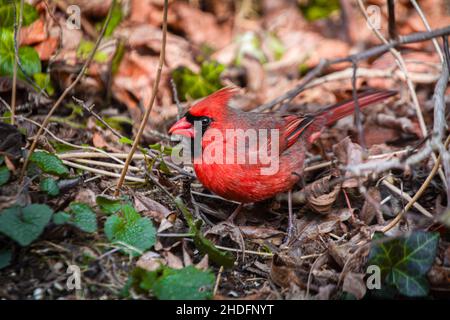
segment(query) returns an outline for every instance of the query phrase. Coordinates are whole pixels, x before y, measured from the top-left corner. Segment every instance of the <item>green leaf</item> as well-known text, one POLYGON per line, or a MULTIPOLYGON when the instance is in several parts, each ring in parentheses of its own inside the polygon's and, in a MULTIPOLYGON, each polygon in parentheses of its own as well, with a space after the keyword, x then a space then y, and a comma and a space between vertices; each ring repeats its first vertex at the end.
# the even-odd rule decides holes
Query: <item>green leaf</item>
POLYGON ((123 202, 123 199, 112 199, 102 196, 97 196, 96 201, 97 204, 102 212, 109 215, 119 212, 121 210, 123 202))
POLYGON ((167 267, 163 267, 159 270, 151 272, 137 268, 132 274, 132 278, 133 284, 141 290, 150 291, 160 300, 203 300, 212 298, 215 277, 213 273, 209 271, 202 271, 192 266, 189 266, 182 269, 174 269, 167 267))
POLYGON ((207 61, 202 64, 201 69, 199 74, 197 74, 185 67, 180 67, 173 71, 172 76, 175 82, 180 99, 184 101, 189 97, 196 99, 206 96, 216 91, 222 87, 220 80, 221 73, 225 70, 225 66, 216 62, 209 62, 207 61))
POLYGON ((41 73, 37 73, 33 75, 34 80, 38 86, 46 91, 50 96, 54 94, 55 93, 55 89, 52 84, 51 81, 50 76, 49 74, 41 73))
POLYGON ((54 215, 53 220, 54 224, 68 224, 72 225, 85 232, 92 233, 97 232, 97 218, 95 212, 86 204, 78 202, 72 202, 69 206, 69 212, 59 212, 54 215))
POLYGON ((10 177, 10 172, 6 166, 0 166, 0 186, 4 185, 5 184, 9 181, 10 177))
POLYGON ((389 239, 377 233, 374 235, 371 249, 368 261, 368 265, 376 265, 380 267, 382 276, 384 280, 387 284, 395 286, 401 294, 411 297, 425 296, 428 292, 428 285, 425 276, 433 264, 436 254, 440 234, 427 232, 417 231, 405 237, 389 239))
MULTIPOLYGON (((40 73, 42 69, 40 60, 39 56, 37 52, 33 47, 26 46, 24 47, 20 47, 19 50, 19 57, 23 68, 27 75, 33 76, 34 74, 39 73, 40 73)), ((23 74, 19 68, 19 76, 23 78, 24 78, 23 74)))
POLYGON ((57 156, 47 152, 43 151, 35 151, 30 158, 30 161, 36 164, 43 172, 51 174, 58 176, 65 176, 69 174, 69 170, 67 168, 63 163, 57 156))
POLYGON ((175 203, 179 209, 182 213, 189 227, 190 231, 194 236, 193 237, 194 243, 199 251, 205 254, 208 254, 208 257, 214 262, 225 267, 229 268, 234 265, 234 257, 228 252, 219 250, 211 241, 205 238, 202 234, 200 230, 201 224, 201 220, 195 221, 193 215, 188 209, 180 198, 176 198, 175 203))
MULTIPOLYGON (((13 69, 15 61, 14 36, 13 31, 8 29, 4 29, 0 28, 0 76, 13 76, 13 69)), ((41 72, 41 63, 38 54, 34 48, 25 46, 19 48, 19 58, 22 66, 27 75, 32 76, 36 73, 41 72)), ((18 68, 18 76, 23 79, 25 78, 23 72, 18 68)))
POLYGON ((306 19, 310 21, 314 21, 320 19, 326 18, 336 11, 340 8, 339 4, 339 0, 310 0, 308 1, 303 1, 300 6, 300 8, 306 19))
MULTIPOLYGON (((14 10, 13 3, 8 0, 2 0, 0 3, 0 28, 13 28, 15 19, 14 16, 14 10)), ((25 26, 29 25, 40 17, 36 9, 28 3, 24 3, 23 12, 22 17, 23 15, 22 25, 25 26)), ((17 19, 19 16, 20 5, 19 1, 15 1, 16 5, 16 13, 17 19)))
MULTIPOLYGON (((105 33, 105 37, 110 37, 113 33, 116 28, 121 22, 123 17, 121 5, 119 2, 115 2, 114 6, 112 10, 111 17, 108 25, 106 28, 105 33)), ((106 17, 103 22, 98 23, 96 26, 98 30, 101 30, 103 26, 106 21, 106 17)))
POLYGON ((43 179, 40 182, 40 190, 47 193, 48 195, 52 196, 56 196, 58 195, 60 191, 56 180, 52 178, 48 177, 43 179))
POLYGON ((0 270, 6 267, 10 264, 12 257, 12 251, 7 249, 4 249, 0 250, 0 270))
POLYGON ((33 204, 26 207, 22 207, 16 206, 5 209, 0 213, 0 232, 11 238, 23 246, 29 245, 33 241, 38 238, 51 218, 53 213, 52 209, 46 205, 38 204, 33 204))
POLYGON ((142 254, 146 250, 153 246, 156 242, 156 230, 151 221, 147 218, 141 217, 137 211, 129 204, 124 204, 120 210, 122 215, 117 214, 117 213, 109 217, 105 223, 104 230, 108 240, 123 247, 123 251, 135 256, 142 254))
POLYGON ((71 220, 73 224, 81 230, 86 232, 93 233, 97 231, 97 220, 95 212, 93 212, 91 208, 86 204, 81 203, 77 202, 72 202, 69 206, 72 216, 71 220))
POLYGON ((121 137, 119 140, 120 143, 124 144, 131 145, 133 144, 133 140, 130 139, 126 137, 121 137))
POLYGON ((54 224, 60 225, 68 223, 70 223, 71 219, 71 215, 69 213, 63 212, 58 212, 53 215, 53 219, 52 220, 54 224))
POLYGON ((126 51, 126 47, 124 42, 123 40, 119 40, 118 44, 111 63, 111 72, 114 76, 116 74, 119 69, 121 62, 124 56, 126 51))
MULTIPOLYGON (((91 41, 81 40, 77 50, 77 56, 78 58, 86 60, 94 49, 95 47, 95 43, 91 41)), ((94 56, 93 60, 99 63, 104 63, 108 61, 108 54, 104 52, 100 51, 97 50, 94 55, 94 56)))

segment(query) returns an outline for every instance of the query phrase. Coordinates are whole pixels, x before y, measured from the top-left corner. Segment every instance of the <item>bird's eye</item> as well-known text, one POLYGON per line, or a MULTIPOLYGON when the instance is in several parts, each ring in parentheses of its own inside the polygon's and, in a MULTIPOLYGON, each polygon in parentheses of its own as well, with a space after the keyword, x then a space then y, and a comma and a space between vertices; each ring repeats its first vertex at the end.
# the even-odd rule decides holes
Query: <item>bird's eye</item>
POLYGON ((208 117, 203 117, 199 120, 201 120, 202 126, 207 126, 211 123, 211 119, 208 117))

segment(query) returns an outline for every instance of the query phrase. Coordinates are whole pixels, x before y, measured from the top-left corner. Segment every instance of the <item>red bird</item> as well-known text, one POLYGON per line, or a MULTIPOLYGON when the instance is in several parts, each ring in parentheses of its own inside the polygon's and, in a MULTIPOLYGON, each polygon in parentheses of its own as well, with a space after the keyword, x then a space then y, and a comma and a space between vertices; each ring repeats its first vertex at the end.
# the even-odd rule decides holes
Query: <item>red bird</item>
MULTIPOLYGON (((244 112, 230 107, 228 103, 230 99, 235 93, 235 89, 227 87, 216 92, 205 98, 191 107, 184 117, 174 124, 169 130, 170 134, 181 135, 193 138, 201 138, 201 154, 194 157, 194 167, 197 177, 206 188, 223 198, 244 203, 256 202, 270 198, 279 193, 289 191, 300 178, 303 172, 305 156, 305 151, 310 144, 319 137, 325 127, 354 112, 354 100, 346 101, 326 108, 316 113, 307 115, 280 115, 269 113, 244 112), (257 133, 261 129, 270 130, 274 129, 278 134, 276 153, 272 152, 278 162, 278 170, 270 174, 264 174, 262 169, 268 167, 267 163, 263 163, 259 158, 255 163, 221 162, 213 163, 204 157, 211 155, 210 149, 213 143, 222 142, 223 147, 217 146, 216 153, 226 153, 227 145, 236 146, 236 135, 230 138, 226 133, 233 129, 240 130, 256 129, 257 133), (196 120, 200 124, 194 127, 196 120)), ((373 90, 358 96, 359 106, 362 108, 385 99, 395 94, 395 91, 383 91, 373 90)), ((246 145, 244 151, 247 160, 254 149, 246 145)), ((267 149, 271 149, 273 137, 269 134, 267 149)), ((234 161, 240 153, 239 148, 233 156, 234 161)))

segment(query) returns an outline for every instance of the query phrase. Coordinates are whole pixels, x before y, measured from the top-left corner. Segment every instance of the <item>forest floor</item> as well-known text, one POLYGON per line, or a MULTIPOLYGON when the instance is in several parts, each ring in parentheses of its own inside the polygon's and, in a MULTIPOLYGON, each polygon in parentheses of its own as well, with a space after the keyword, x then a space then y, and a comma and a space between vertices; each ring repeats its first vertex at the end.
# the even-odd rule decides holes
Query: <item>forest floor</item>
POLYGON ((450 8, 445 0, 422 0, 417 8, 414 1, 395 1, 395 30, 388 27, 387 1, 298 1, 169 1, 164 60, 158 91, 153 92, 161 53, 164 0, 25 1, 23 10, 5 0, 0 1, 0 150, 0 299, 169 299, 173 298, 254 299, 343 299, 423 297, 448 299, 450 288, 450 186, 450 159, 448 151, 449 95, 445 75, 447 47, 439 36, 430 41, 415 41, 357 61, 356 75, 350 60, 325 66, 293 99, 266 105, 299 85, 323 62, 344 58, 383 44, 391 32, 403 36, 426 30, 422 14, 432 31, 450 26, 450 8), (198 100, 229 84, 240 88, 230 105, 249 112, 262 105, 265 112, 292 114, 313 113, 323 107, 352 98, 354 92, 372 88, 398 91, 395 96, 362 110, 362 130, 356 130, 354 117, 346 117, 327 129, 307 153, 304 176, 292 192, 296 234, 286 243, 289 206, 286 195, 244 206, 235 223, 238 227, 223 223, 238 205, 214 195, 197 181, 191 165, 175 165, 170 156, 175 145, 166 130, 198 100), (117 182, 153 93, 157 95, 119 197, 114 197, 117 182), (15 53, 14 32, 19 43, 17 52, 21 63, 14 78, 15 53), (382 288, 369 287, 378 269, 382 288), (14 12, 24 15, 20 31, 14 12), (77 29, 77 9, 82 13, 77 29), (24 162, 28 165, 22 178, 24 162))

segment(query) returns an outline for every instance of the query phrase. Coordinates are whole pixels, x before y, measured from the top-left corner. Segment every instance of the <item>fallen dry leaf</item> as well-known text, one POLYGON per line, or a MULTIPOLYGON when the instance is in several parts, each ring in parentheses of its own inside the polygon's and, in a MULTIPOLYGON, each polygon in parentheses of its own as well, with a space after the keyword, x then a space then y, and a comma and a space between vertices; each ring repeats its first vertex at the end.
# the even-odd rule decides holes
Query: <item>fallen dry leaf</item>
POLYGON ((346 274, 346 275, 343 282, 343 291, 350 293, 357 299, 359 300, 363 298, 365 296, 366 292, 366 284, 364 280, 364 274, 350 272, 346 274))

